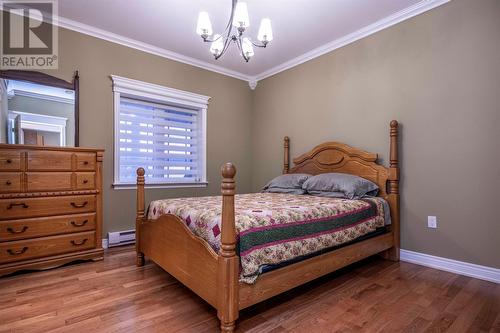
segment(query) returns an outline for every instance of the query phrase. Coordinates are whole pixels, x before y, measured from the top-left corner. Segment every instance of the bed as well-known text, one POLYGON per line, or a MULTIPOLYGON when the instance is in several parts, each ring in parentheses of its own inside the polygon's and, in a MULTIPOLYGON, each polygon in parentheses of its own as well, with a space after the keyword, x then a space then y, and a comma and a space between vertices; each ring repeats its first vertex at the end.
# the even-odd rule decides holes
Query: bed
MULTIPOLYGON (((145 255, 217 309, 222 332, 234 332, 238 311, 372 255, 379 254, 389 260, 399 261, 399 227, 400 223, 399 198, 398 124, 393 120, 390 124, 390 159, 388 168, 377 162, 378 156, 338 142, 326 142, 293 160, 294 166, 290 167, 289 149, 290 141, 286 136, 284 140, 284 174, 303 173, 315 175, 333 172, 350 174, 366 178, 379 186, 378 197, 354 201, 285 194, 272 194, 235 195, 235 179, 236 169, 230 162, 222 166, 221 197, 194 198, 152 202, 146 213, 144 196, 145 172, 141 167, 137 171, 137 203, 136 236, 137 266, 144 265, 145 255), (264 256, 264 243, 268 243, 282 250, 269 233, 262 233, 270 226, 258 226, 258 216, 271 208, 275 209, 283 207, 299 211, 310 219, 304 219, 301 214, 297 221, 287 226, 286 233, 297 237, 291 240, 311 249, 300 254, 300 245, 292 256, 285 256, 276 262, 264 256), (315 220, 311 218, 311 212, 303 209, 314 205, 332 206, 338 219, 330 230, 322 229, 324 247, 318 248, 316 244, 306 244, 295 232, 318 227, 321 216, 315 220), (353 224, 345 224, 341 217, 351 214, 362 214, 363 219, 353 224), (391 222, 388 226, 381 215, 384 200, 390 210, 391 222), (191 219, 204 222, 193 226, 191 219), (210 224, 215 215, 218 219, 215 224, 210 224), (216 201, 222 201, 222 205, 215 206, 216 201), (203 220, 199 216, 212 216, 203 220), (337 241, 341 234, 344 241, 337 241), (344 211, 339 211, 339 207, 344 207, 344 211)), ((275 237, 280 232, 273 229, 275 237)))

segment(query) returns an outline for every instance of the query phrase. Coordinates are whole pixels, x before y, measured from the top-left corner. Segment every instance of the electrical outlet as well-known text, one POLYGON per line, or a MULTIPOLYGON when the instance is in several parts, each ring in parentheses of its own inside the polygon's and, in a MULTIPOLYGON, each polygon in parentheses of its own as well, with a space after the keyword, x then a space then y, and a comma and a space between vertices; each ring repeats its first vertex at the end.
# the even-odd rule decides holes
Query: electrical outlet
POLYGON ((437 228, 437 217, 435 216, 428 216, 428 228, 437 228))

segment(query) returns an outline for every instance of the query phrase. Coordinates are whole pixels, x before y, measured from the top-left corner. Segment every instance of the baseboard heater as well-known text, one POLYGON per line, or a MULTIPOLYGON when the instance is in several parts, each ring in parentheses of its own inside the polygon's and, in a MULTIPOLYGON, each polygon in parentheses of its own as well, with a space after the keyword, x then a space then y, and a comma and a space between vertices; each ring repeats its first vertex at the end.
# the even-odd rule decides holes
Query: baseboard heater
POLYGON ((135 242, 135 230, 124 230, 126 231, 113 232, 109 232, 108 235, 108 247, 113 247, 125 245, 130 244, 134 244, 135 242))

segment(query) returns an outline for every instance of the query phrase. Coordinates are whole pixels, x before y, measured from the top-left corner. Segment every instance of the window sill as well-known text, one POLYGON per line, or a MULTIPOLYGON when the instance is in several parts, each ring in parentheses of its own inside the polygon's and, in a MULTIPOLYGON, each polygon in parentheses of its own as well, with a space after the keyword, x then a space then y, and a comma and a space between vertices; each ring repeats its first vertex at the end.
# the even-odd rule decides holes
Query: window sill
MULTIPOLYGON (((161 184, 145 184, 144 188, 151 189, 160 189, 160 188, 164 189, 187 188, 204 188, 208 186, 208 182, 200 182, 198 183, 183 183, 161 184)), ((136 184, 113 184, 113 189, 118 190, 134 190, 137 188, 136 184)))

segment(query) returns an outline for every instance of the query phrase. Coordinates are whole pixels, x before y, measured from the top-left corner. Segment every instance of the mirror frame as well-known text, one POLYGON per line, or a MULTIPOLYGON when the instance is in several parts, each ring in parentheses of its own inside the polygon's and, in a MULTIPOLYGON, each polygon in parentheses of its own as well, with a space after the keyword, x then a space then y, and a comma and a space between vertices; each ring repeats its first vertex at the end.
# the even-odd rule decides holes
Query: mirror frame
POLYGON ((5 79, 24 81, 70 90, 75 91, 75 102, 74 106, 75 116, 75 139, 74 137, 75 147, 79 147, 79 75, 78 71, 75 72, 72 83, 41 72, 20 70, 0 70, 0 78, 5 79))

